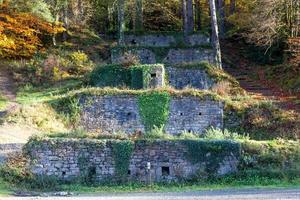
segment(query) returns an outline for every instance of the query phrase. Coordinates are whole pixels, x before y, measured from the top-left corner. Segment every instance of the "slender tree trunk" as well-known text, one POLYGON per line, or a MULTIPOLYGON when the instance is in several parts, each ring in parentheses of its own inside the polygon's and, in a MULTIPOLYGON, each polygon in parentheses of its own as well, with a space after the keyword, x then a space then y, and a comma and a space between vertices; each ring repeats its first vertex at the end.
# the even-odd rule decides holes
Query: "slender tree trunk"
POLYGON ((235 13, 236 5, 236 1, 234 0, 230 0, 230 13, 228 14, 233 15, 235 13))
POLYGON ((125 0, 118 0, 118 27, 119 37, 118 44, 120 45, 124 45, 124 40, 125 24, 124 16, 125 14, 125 0))
POLYGON ((79 23, 83 20, 84 10, 82 0, 78 0, 77 4, 78 8, 79 16, 79 21, 80 19, 79 23))
POLYGON ((216 10, 215 0, 209 0, 210 4, 211 21, 212 31, 212 44, 214 48, 215 54, 215 58, 216 66, 221 69, 222 69, 222 63, 221 52, 219 40, 218 25, 217 19, 216 10))
POLYGON ((219 30, 220 38, 224 38, 225 36, 225 4, 224 0, 218 0, 218 9, 219 21, 218 25, 219 23, 219 30))
POLYGON ((188 25, 187 10, 187 0, 182 0, 182 8, 183 22, 183 26, 184 40, 187 44, 188 41, 188 25))
POLYGON ((202 24, 201 21, 201 7, 200 0, 196 0, 196 17, 197 21, 196 19, 197 23, 197 30, 200 31, 201 29, 202 24))
POLYGON ((135 23, 134 27, 136 31, 142 31, 143 29, 143 0, 135 0, 136 6, 135 4, 136 8, 135 16, 135 20, 134 24, 135 23))
MULTIPOLYGON (((56 34, 54 33, 52 37, 52 41, 54 46, 58 45, 57 44, 56 38, 56 34)), ((55 22, 53 23, 57 24, 59 21, 59 13, 57 12, 55 16, 55 22)))
POLYGON ((194 19, 193 4, 193 0, 188 0, 186 1, 187 3, 186 7, 187 5, 186 11, 187 9, 187 18, 188 30, 188 34, 195 32, 194 31, 194 19))
POLYGON ((63 41, 66 41, 67 39, 68 22, 68 5, 67 2, 63 9, 63 19, 64 27, 66 30, 67 31, 63 32, 63 41))

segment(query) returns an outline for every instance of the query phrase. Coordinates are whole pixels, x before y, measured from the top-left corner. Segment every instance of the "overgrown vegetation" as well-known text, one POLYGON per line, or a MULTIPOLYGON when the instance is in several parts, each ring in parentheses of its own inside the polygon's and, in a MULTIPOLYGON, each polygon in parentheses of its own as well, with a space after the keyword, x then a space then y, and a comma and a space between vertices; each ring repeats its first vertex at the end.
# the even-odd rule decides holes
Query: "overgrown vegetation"
POLYGON ((54 25, 42 19, 36 17, 30 13, 23 13, 17 12, 13 9, 12 9, 8 3, 1 3, 0 6, 1 15, 0 24, 0 58, 26 58, 30 57, 38 50, 40 50, 43 45, 41 38, 47 35, 55 34, 64 31, 64 27, 63 29, 62 26, 54 25))
POLYGON ((169 111, 170 95, 166 92, 149 92, 151 93, 146 94, 148 93, 143 94, 138 97, 139 111, 141 115, 143 123, 144 123, 146 130, 150 130, 154 128, 155 127, 160 128, 164 126, 167 120, 169 115, 169 111))
POLYGON ((103 87, 128 87, 134 89, 144 89, 149 87, 149 83, 151 78, 151 68, 162 67, 164 66, 158 64, 152 65, 141 65, 126 66, 115 64, 110 65, 103 65, 99 66, 91 73, 89 78, 89 82, 92 86, 103 87))
POLYGON ((2 95, 1 94, 0 92, 0 110, 4 110, 6 108, 8 101, 6 97, 2 95))
POLYGON ((125 141, 119 140, 115 140, 117 141, 112 141, 112 148, 113 156, 115 163, 116 175, 117 179, 121 180, 122 181, 126 181, 126 177, 128 176, 129 164, 130 159, 133 151, 134 149, 134 143, 130 141, 126 140, 125 141))
POLYGON ((271 102, 262 100, 256 100, 249 98, 240 98, 236 100, 233 99, 229 101, 225 99, 226 103, 225 104, 225 127, 236 132, 249 134, 249 138, 260 140, 264 140, 280 138, 291 139, 298 139, 300 135, 299 129, 300 125, 300 116, 298 113, 291 111, 287 111, 279 108, 271 102))

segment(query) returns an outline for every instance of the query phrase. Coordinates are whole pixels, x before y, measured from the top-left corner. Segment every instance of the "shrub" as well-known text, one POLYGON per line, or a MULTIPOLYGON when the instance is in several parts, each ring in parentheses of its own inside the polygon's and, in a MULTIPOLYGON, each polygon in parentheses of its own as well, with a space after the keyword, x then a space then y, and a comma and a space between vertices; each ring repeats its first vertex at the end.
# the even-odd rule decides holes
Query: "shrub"
POLYGON ((120 64, 124 67, 129 67, 134 65, 138 65, 140 64, 140 60, 139 60, 138 56, 134 55, 135 54, 125 53, 120 59, 120 64))
POLYGON ((0 111, 5 109, 7 105, 8 101, 8 100, 5 96, 1 95, 1 92, 0 95, 0 111))
POLYGON ((200 137, 201 136, 196 133, 185 131, 183 132, 179 135, 180 140, 181 139, 199 139, 200 137))
POLYGON ((30 60, 26 60, 13 62, 10 63, 14 72, 15 79, 20 85, 24 85, 29 83, 34 85, 38 85, 47 83, 51 83, 63 80, 69 78, 79 77, 83 75, 92 70, 94 65, 93 62, 88 59, 87 55, 81 52, 71 52, 60 50, 55 49, 51 49, 46 52, 35 54, 30 60))
POLYGON ((83 75, 88 72, 90 72, 93 68, 93 63, 89 60, 88 55, 83 52, 79 51, 75 52, 71 52, 69 56, 70 58, 71 65, 67 67, 68 69, 68 73, 70 74, 83 75))
POLYGON ((245 139, 249 139, 249 137, 242 135, 237 134, 239 133, 232 132, 226 129, 224 130, 218 129, 220 128, 216 128, 210 127, 212 128, 207 129, 202 137, 204 137, 206 139, 228 139, 232 140, 245 139))
POLYGON ((50 23, 36 17, 31 14, 27 13, 17 13, 12 9, 5 3, 0 5, 0 53, 0 57, 5 58, 28 58, 35 54, 37 50, 40 50, 43 45, 41 38, 47 36, 64 31, 64 29, 60 26, 54 26, 50 23))
POLYGON ((170 135, 164 131, 164 127, 163 126, 161 127, 154 126, 154 128, 142 135, 142 137, 138 139, 153 140, 159 139, 163 139, 170 140, 168 139, 173 139, 175 138, 171 135, 170 135))

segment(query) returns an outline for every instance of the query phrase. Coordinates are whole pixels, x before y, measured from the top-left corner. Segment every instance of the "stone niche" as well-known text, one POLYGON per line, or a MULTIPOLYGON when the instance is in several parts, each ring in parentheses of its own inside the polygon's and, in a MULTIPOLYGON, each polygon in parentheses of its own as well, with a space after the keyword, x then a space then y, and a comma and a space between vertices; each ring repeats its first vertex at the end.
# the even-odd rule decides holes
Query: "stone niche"
MULTIPOLYGON (((108 95, 106 96, 92 96, 81 99, 82 110, 81 115, 80 123, 82 127, 91 132, 101 132, 110 134, 116 132, 124 132, 128 134, 131 134, 135 132, 145 132, 145 127, 142 121, 139 110, 138 97, 134 95, 108 95)), ((223 126, 223 103, 211 100, 203 100, 197 97, 188 96, 186 97, 172 97, 169 106, 169 116, 165 126, 165 130, 167 133, 175 135, 180 134, 185 131, 189 132, 202 133, 209 127, 222 128, 223 126)))
MULTIPOLYGON (((204 141, 192 144, 197 145, 206 146, 206 148, 199 148, 199 152, 196 153, 197 159, 193 161, 189 158, 191 153, 184 141, 166 141, 158 140, 153 142, 145 141, 137 141, 133 144, 134 148, 129 160, 128 172, 126 175, 128 180, 137 181, 148 182, 150 178, 154 182, 186 180, 206 178, 209 176, 221 176, 237 172, 237 168, 240 156, 240 144, 229 141, 204 141), (148 161, 151 165, 150 171, 146 170, 148 161)), ((45 139, 39 142, 39 144, 32 146, 28 154, 31 159, 29 164, 31 172, 38 175, 54 176, 62 180, 72 181, 85 176, 94 177, 97 182, 110 180, 114 180, 116 173, 116 163, 114 159, 112 140, 69 139, 63 139, 45 139)))

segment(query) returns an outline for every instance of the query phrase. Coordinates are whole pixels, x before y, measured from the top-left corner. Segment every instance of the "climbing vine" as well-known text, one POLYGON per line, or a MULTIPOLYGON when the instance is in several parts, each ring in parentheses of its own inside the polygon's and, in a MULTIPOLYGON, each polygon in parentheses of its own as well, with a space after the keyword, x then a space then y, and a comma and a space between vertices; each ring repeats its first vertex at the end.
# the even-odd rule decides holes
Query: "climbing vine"
MULTIPOLYGON (((182 140, 183 146, 184 144, 187 148, 186 156, 189 161, 194 164, 200 163, 201 162, 205 162, 209 164, 205 167, 207 172, 212 172, 216 171, 220 164, 223 160, 226 155, 229 155, 230 151, 232 153, 239 153, 241 148, 239 143, 234 142, 230 141, 216 141, 196 140, 182 140)), ((210 173, 208 174, 212 174, 214 173, 210 173)))
POLYGON ((152 91, 154 92, 144 93, 146 94, 141 94, 138 99, 139 109, 141 117, 147 131, 149 131, 156 127, 159 128, 163 127, 166 123, 169 115, 169 113, 170 94, 167 92, 152 91))
POLYGON ((115 162, 116 177, 120 179, 120 180, 124 180, 126 177, 128 173, 130 161, 131 156, 134 149, 134 144, 132 141, 126 140, 115 140, 113 141, 112 142, 112 148, 113 158, 115 162))
POLYGON ((151 69, 155 67, 162 67, 162 65, 139 65, 128 67, 124 67, 120 65, 116 64, 112 64, 114 65, 109 65, 99 66, 91 73, 90 77, 90 81, 89 81, 91 85, 101 87, 109 86, 110 87, 127 86, 133 89, 142 89, 149 85, 151 77, 151 69))

